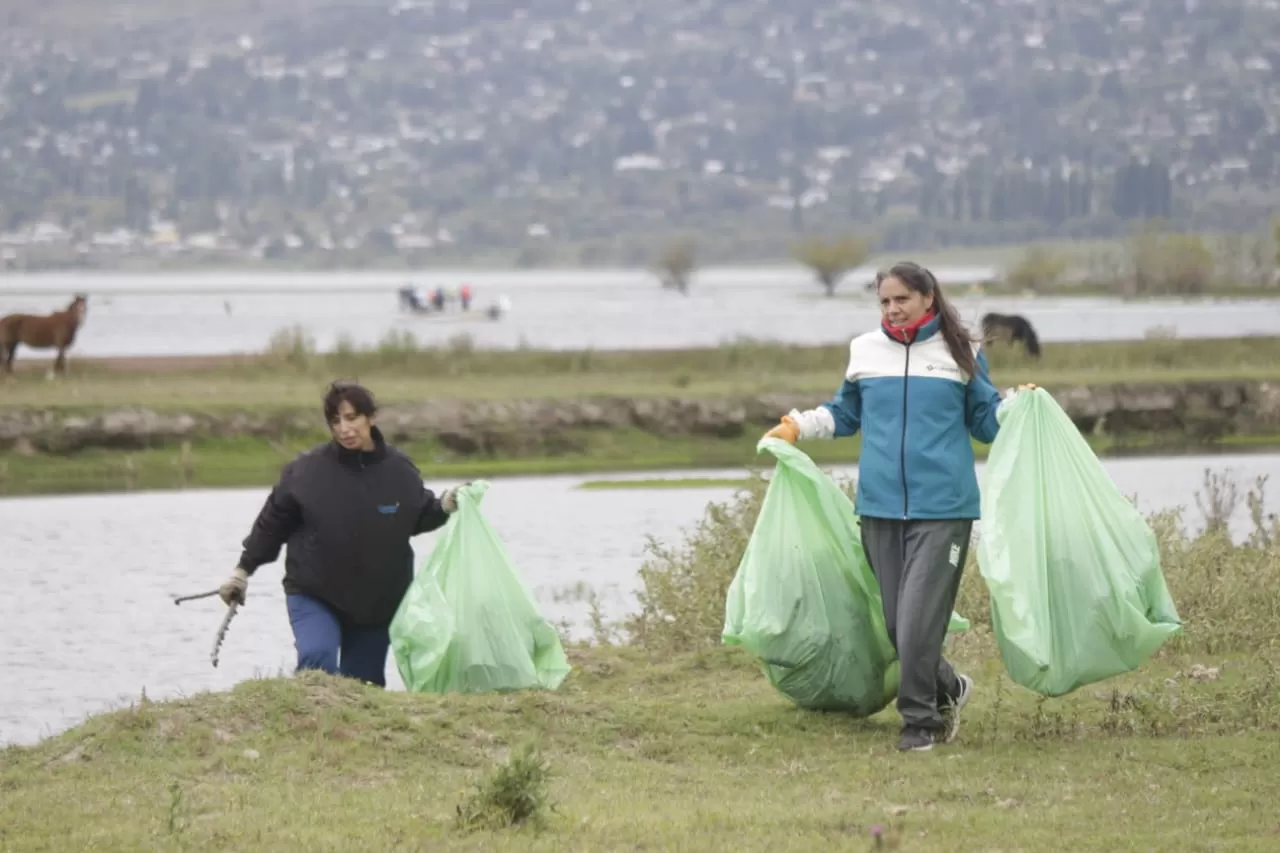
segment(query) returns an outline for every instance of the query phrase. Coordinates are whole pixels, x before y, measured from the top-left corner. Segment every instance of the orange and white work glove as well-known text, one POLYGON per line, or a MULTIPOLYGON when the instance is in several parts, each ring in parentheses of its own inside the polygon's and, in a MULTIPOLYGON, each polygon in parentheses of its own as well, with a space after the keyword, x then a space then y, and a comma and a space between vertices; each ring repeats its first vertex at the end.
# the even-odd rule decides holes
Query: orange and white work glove
POLYGON ((765 434, 765 438, 779 438, 791 444, 796 444, 800 436, 800 429, 798 424, 790 415, 786 415, 781 418, 780 423, 765 434))

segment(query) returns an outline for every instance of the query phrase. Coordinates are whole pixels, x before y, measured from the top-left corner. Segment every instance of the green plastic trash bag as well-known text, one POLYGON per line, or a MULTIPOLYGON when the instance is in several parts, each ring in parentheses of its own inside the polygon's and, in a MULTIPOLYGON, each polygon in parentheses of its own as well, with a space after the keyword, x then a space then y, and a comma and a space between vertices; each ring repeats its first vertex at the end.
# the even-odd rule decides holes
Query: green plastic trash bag
POLYGON ((512 564, 499 537, 483 517, 479 506, 489 483, 478 481, 457 488, 457 509, 403 599, 390 626, 391 647, 404 684, 411 692, 488 692, 535 688, 556 689, 571 670, 556 630, 541 616, 529 591, 512 564))
POLYGON ((1151 657, 1169 637, 1180 631, 1180 619, 1164 582, 1155 535, 1135 506, 1119 491, 1071 420, 1047 391, 1023 390, 1000 410, 1001 429, 991 448, 984 473, 981 502, 982 528, 977 551, 979 567, 990 593, 992 623, 1006 669, 1015 682, 1045 696, 1056 696, 1134 669, 1151 657))
MULTIPOLYGON (((845 712, 867 717, 885 708, 896 696, 899 680, 898 663, 883 620, 880 589, 862 551, 859 523, 851 500, 804 452, 780 439, 766 438, 759 441, 757 452, 769 451, 776 459, 775 469, 743 557, 728 590, 722 640, 727 645, 740 645, 761 661, 767 678, 780 693, 802 708, 845 712)), ((968 623, 954 615, 950 630, 965 630, 968 623)))

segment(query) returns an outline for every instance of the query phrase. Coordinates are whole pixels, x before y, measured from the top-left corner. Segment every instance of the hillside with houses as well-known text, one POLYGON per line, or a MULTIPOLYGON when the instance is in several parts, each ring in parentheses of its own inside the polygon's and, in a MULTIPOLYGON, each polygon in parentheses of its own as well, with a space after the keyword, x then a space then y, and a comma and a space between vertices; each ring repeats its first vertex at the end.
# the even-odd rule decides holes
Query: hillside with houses
POLYGON ((191 264, 250 258, 337 267, 393 257, 412 262, 493 255, 522 262, 641 262, 663 241, 694 234, 710 258, 777 257, 798 233, 866 232, 887 249, 1124 235, 1140 220, 1159 216, 1193 229, 1253 230, 1280 204, 1280 0, 902 0, 892 3, 738 0, 668 0, 622 5, 599 0, 327 2, 180 4, 50 1, 39 10, 9 11, 0 30, 0 252, 9 267, 72 264, 108 266, 136 257, 175 257, 191 264))

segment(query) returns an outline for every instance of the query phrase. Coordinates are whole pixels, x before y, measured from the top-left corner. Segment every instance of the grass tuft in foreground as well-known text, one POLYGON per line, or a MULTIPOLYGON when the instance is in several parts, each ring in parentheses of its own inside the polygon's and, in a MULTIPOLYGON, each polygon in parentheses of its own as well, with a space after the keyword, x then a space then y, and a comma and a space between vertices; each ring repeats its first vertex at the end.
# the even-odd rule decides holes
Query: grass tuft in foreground
POLYGON ((167 849, 453 851, 669 850, 801 851, 891 848, 914 851, 1208 850, 1273 851, 1280 842, 1280 776, 1280 524, 1264 514, 1260 486, 1242 495, 1218 477, 1207 476, 1205 532, 1193 534, 1172 513, 1155 518, 1168 581, 1186 628, 1142 669, 1056 699, 1044 699, 1009 682, 991 637, 985 588, 971 564, 958 610, 975 624, 947 653, 978 682, 958 743, 919 756, 895 753, 898 720, 892 708, 866 720, 797 710, 775 692, 744 652, 719 646, 725 591, 758 511, 763 486, 754 482, 730 501, 709 505, 705 518, 680 545, 651 544, 644 568, 641 611, 608 643, 567 647, 574 670, 558 691, 495 695, 420 695, 383 691, 319 674, 245 681, 230 691, 163 702, 140 701, 33 746, 0 751, 0 849, 30 851, 167 849), (1227 537, 1224 521, 1243 501, 1257 522, 1246 542, 1227 537))

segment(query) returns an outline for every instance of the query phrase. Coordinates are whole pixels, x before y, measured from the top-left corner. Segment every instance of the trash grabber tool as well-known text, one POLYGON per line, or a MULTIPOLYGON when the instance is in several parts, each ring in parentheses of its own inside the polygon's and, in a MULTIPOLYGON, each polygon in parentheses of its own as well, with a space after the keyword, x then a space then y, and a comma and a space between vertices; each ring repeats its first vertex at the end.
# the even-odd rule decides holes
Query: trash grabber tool
POLYGON ((211 662, 214 668, 218 667, 219 652, 230 623, 236 614, 239 606, 239 602, 232 602, 229 606, 226 614, 220 626, 216 635, 211 656, 211 662))
POLYGON ((215 589, 210 591, 196 594, 174 597, 174 601, 175 605, 188 601, 198 600, 218 595, 220 590, 215 589))

